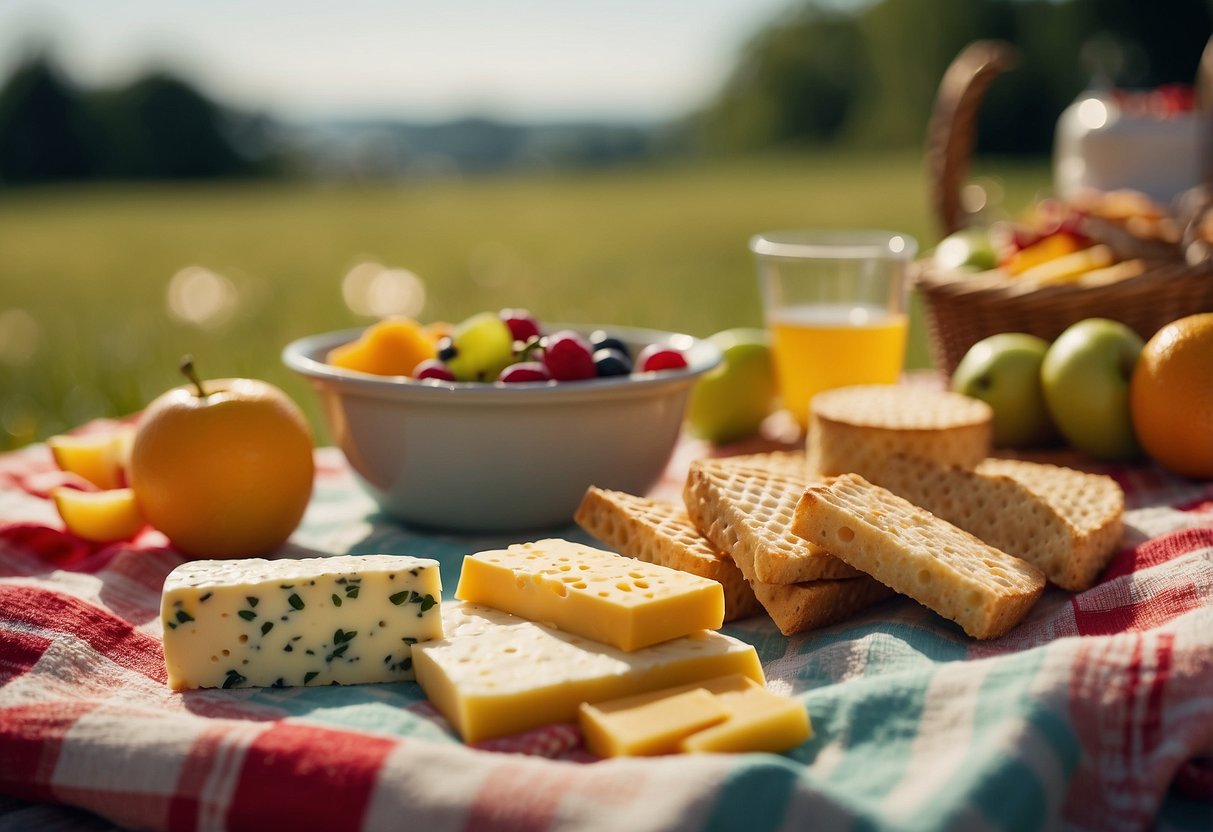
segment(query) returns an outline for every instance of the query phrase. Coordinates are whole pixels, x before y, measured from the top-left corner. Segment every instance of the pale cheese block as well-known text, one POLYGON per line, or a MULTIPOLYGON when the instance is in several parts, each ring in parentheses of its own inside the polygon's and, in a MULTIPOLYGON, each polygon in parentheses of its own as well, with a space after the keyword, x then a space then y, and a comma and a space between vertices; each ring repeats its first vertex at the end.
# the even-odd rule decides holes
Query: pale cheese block
POLYGON ((790 530, 799 496, 810 481, 806 476, 726 459, 702 459, 692 462, 684 489, 684 503, 691 521, 712 544, 729 555, 749 582, 789 584, 805 581, 854 577, 860 574, 814 543, 805 541, 790 530))
POLYGON ((753 646, 709 629, 630 652, 484 606, 454 602, 443 605, 445 638, 417 645, 413 655, 417 681, 435 707, 467 743, 513 734, 552 723, 575 722, 581 702, 594 703, 736 673, 764 683, 762 667, 753 646))
POLYGON ((724 592, 717 581, 566 540, 546 539, 531 543, 514 544, 508 548, 465 556, 455 597, 462 601, 485 605, 630 651, 686 635, 697 630, 720 628, 724 615, 724 592))
POLYGON ((310 686, 413 680, 413 645, 442 636, 441 587, 438 561, 390 554, 272 560, 260 559, 202 560, 184 563, 166 576, 162 598, 163 645, 169 685, 172 689, 310 686))
POLYGON ((599 756, 647 756, 691 751, 706 752, 782 752, 799 745, 811 737, 811 727, 806 708, 797 700, 776 694, 746 676, 733 675, 597 704, 583 704, 580 709, 580 724, 589 750, 599 756))
POLYGON ((580 526, 603 543, 624 555, 701 576, 719 582, 724 589, 725 622, 750 616, 763 610, 749 585, 732 559, 711 545, 692 524, 683 506, 660 502, 643 497, 591 486, 587 491, 573 518, 580 526))
POLYGON ((809 486, 800 499, 793 527, 796 533, 828 547, 839 557, 888 586, 960 625, 967 634, 978 639, 994 638, 1006 633, 1025 616, 1044 590, 1045 578, 1036 567, 993 547, 957 527, 856 474, 845 474, 826 484, 809 486))
POLYGON ((972 468, 989 455, 992 442, 992 409, 984 402, 956 393, 909 385, 863 385, 830 390, 818 394, 810 401, 810 418, 806 444, 809 470, 812 475, 825 477, 853 472, 870 479, 885 458, 897 453, 911 453, 944 464, 972 468))
POLYGON ((1090 587, 1118 549, 1123 531, 1124 493, 1114 479, 1054 465, 1007 459, 985 459, 973 470, 938 464, 915 456, 895 455, 887 460, 872 480, 997 548, 1034 564, 1053 584, 1072 591, 1081 591, 1090 587))

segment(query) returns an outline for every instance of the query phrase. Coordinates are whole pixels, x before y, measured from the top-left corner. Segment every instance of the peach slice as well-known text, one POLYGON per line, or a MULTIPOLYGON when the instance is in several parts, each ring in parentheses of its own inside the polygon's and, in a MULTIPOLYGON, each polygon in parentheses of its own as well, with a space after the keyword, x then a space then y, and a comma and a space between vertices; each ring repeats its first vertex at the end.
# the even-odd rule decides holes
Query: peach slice
POLYGON ((56 463, 61 470, 78 475, 103 490, 120 488, 126 484, 126 469, 134 434, 134 427, 128 425, 111 432, 80 435, 59 435, 48 438, 46 442, 56 463))
POLYGON ((131 539, 143 528, 145 522, 138 508, 133 491, 128 487, 87 493, 71 487, 60 486, 51 491, 55 505, 68 531, 84 539, 99 543, 107 543, 131 539))
POLYGON ((393 318, 383 320, 368 327, 358 339, 335 348, 326 356, 329 364, 347 369, 379 375, 400 376, 411 376, 416 366, 424 360, 435 358, 437 351, 437 338, 414 320, 406 318, 393 318))

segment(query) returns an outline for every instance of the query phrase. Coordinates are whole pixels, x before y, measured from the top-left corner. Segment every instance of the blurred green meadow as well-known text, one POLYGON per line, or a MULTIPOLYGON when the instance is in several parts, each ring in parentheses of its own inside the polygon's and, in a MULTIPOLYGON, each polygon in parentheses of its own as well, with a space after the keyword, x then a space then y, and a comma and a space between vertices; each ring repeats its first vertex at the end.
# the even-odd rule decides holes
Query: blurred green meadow
MULTIPOLYGON (((724 328, 762 323, 747 239, 758 230, 797 227, 882 227, 914 235, 925 252, 938 240, 920 154, 860 155, 832 152, 818 155, 768 156, 740 161, 523 176, 425 180, 361 185, 290 182, 51 187, 0 192, 0 447, 17 447, 95 418, 130 414, 180 380, 176 368, 181 355, 191 353, 203 375, 260 377, 283 387, 310 414, 320 442, 328 442, 311 390, 282 366, 279 353, 288 341, 310 333, 364 325, 374 318, 345 279, 360 263, 363 289, 395 303, 413 282, 372 281, 380 269, 411 271, 425 289, 420 319, 457 321, 473 312, 507 306, 526 306, 542 320, 644 326, 706 335, 724 328)), ((1049 185, 1046 163, 982 164, 973 175, 990 178, 1006 189, 1002 204, 1014 212, 1049 185)), ((929 366, 922 316, 917 308, 912 319, 909 367, 929 366)))

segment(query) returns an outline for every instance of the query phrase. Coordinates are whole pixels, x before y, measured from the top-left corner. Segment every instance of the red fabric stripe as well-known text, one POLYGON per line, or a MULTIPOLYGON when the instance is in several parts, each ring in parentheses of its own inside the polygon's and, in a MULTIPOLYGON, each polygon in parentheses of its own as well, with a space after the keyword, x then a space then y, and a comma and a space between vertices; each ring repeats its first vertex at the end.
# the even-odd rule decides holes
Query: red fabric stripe
POLYGON ((1143 752, 1152 755, 1159 745, 1162 738, 1164 690, 1170 677, 1174 645, 1174 633, 1164 631, 1157 634, 1154 662, 1154 670, 1147 696, 1146 709, 1141 727, 1143 752))
POLYGON ((1101 584, 1129 574, 1167 562, 1176 558, 1204 548, 1213 548, 1213 528, 1200 527, 1179 530, 1144 542, 1136 547, 1122 551, 1109 566, 1102 577, 1101 584))
POLYGON ((1202 601, 1191 584, 1165 588, 1149 598, 1133 601, 1104 609, 1100 608, 1083 609, 1084 595, 1075 596, 1071 602, 1079 635, 1106 635, 1150 629, 1200 606, 1202 601))
MULTIPOLYGON (((257 737, 246 751, 227 819, 228 829, 249 830, 311 828, 335 832, 360 828, 383 761, 396 742, 390 739, 288 723, 278 723, 257 737)), ((401 818, 402 825, 407 826, 408 818, 401 818)))
MULTIPOLYGON (((214 773, 217 761, 224 759, 221 749, 230 733, 225 725, 207 727, 193 742, 182 766, 168 809, 168 827, 176 832, 192 832, 198 828, 203 797, 208 781, 214 773)), ((227 795, 211 795, 212 800, 221 802, 227 795)))
POLYGON ((66 532, 35 523, 22 522, 6 524, 0 527, 0 539, 19 549, 33 553, 43 560, 58 567, 69 568, 84 562, 97 551, 98 546, 66 532))
POLYGON ((74 635, 84 641, 93 649, 119 665, 163 684, 167 683, 162 646, 157 639, 139 632, 128 622, 77 598, 33 587, 0 585, 0 619, 16 622, 74 635))
POLYGON ((65 736, 77 720, 95 708, 95 703, 59 700, 54 702, 0 709, 0 747, 4 751, 0 756, 0 791, 36 801, 57 801, 52 779, 65 736))
POLYGON ((52 643, 51 639, 36 635, 17 631, 0 632, 0 646, 4 647, 0 655, 0 684, 5 684, 30 670, 52 643))

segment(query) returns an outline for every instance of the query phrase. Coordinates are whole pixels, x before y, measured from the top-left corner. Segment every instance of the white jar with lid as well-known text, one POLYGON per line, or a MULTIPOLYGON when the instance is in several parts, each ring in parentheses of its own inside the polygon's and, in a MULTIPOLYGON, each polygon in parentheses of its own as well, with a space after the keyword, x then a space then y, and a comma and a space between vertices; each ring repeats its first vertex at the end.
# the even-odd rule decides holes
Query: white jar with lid
POLYGON ((1062 114, 1058 122, 1054 146, 1054 188, 1064 200, 1085 189, 1105 191, 1132 189, 1140 191, 1160 203, 1168 203, 1183 191, 1200 184, 1204 118, 1194 109, 1159 116, 1134 107, 1131 112, 1123 106, 1122 100, 1109 91, 1090 90, 1080 95, 1062 114))

